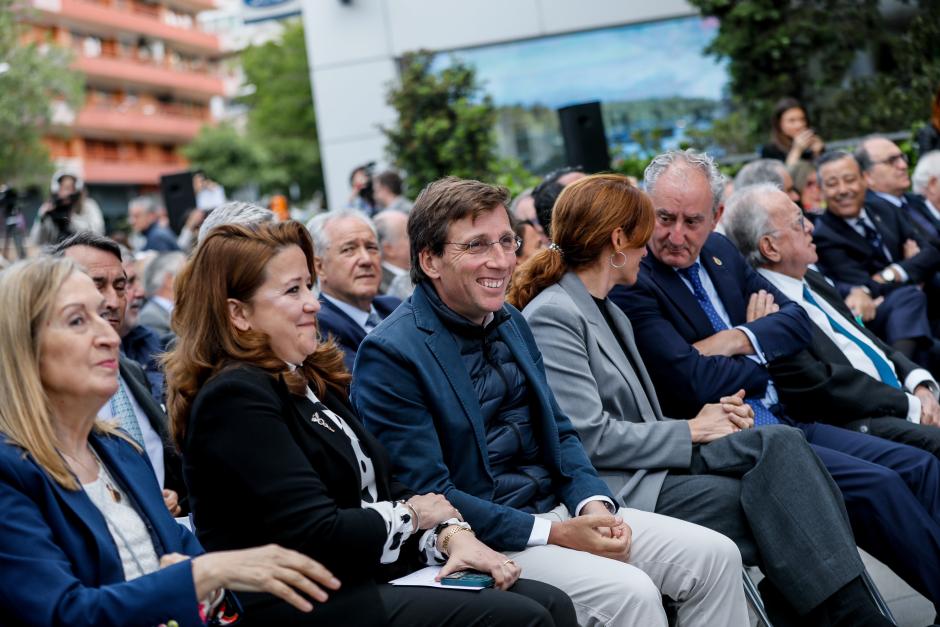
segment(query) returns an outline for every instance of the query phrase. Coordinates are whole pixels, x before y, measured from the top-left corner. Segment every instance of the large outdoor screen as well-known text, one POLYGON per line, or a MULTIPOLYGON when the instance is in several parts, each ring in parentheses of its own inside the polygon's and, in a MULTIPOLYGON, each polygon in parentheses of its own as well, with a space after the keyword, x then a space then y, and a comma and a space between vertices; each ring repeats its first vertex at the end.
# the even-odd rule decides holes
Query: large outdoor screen
POLYGON ((722 111, 728 77, 724 64, 703 53, 718 31, 717 20, 685 17, 440 53, 434 64, 444 68, 455 57, 475 67, 480 81, 499 109, 498 134, 501 154, 515 157, 532 170, 541 173, 563 162, 563 148, 556 108, 593 100, 601 101, 606 130, 613 157, 635 155, 682 145, 692 129, 706 129, 722 111))

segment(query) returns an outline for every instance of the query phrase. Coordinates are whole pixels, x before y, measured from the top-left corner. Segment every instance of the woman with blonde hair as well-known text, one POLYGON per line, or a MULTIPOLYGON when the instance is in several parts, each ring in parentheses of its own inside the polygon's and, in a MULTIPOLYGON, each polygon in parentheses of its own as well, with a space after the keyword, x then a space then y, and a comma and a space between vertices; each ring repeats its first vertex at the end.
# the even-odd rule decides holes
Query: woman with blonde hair
MULTIPOLYGON (((165 361, 173 432, 184 457, 184 471, 200 541, 213 550, 275 541, 321 561, 342 579, 345 587, 327 603, 316 606, 313 625, 383 624, 400 625, 554 625, 575 623, 574 607, 563 592, 540 582, 519 580, 519 566, 478 541, 457 510, 440 494, 417 495, 391 477, 392 464, 378 441, 364 429, 348 401, 346 388, 351 377, 343 365, 343 353, 332 341, 323 343, 318 335, 313 242, 303 225, 291 221, 253 226, 221 225, 209 232, 175 282, 174 330, 179 340, 165 361), (443 564, 440 575, 471 568, 490 575, 496 588, 472 594, 450 590, 393 586, 385 583, 425 564, 443 564), (350 598, 359 599, 353 608, 336 605, 350 598)), ((244 606, 274 625, 309 624, 311 619, 269 595, 241 595, 244 606)))
POLYGON ((0 585, 0 625, 151 626, 175 621, 179 625, 223 624, 239 611, 229 595, 220 603, 223 589, 266 591, 279 595, 303 612, 313 608, 306 595, 322 601, 327 596, 313 581, 335 590, 339 584, 327 570, 306 556, 274 546, 206 555, 195 538, 169 515, 149 462, 127 434, 96 419, 97 411, 118 390, 118 335, 99 314, 103 300, 92 280, 69 260, 46 257, 19 263, 0 273, 0 372, 0 585))

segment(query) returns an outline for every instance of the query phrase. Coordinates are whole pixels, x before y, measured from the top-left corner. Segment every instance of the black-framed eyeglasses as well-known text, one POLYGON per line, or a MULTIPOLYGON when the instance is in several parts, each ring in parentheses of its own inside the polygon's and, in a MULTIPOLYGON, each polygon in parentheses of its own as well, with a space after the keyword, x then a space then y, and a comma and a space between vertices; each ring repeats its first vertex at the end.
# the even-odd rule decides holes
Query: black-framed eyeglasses
POLYGON ((498 244, 505 253, 514 253, 519 250, 522 244, 522 239, 515 235, 507 234, 494 241, 488 241, 483 238, 478 238, 474 239, 469 242, 444 242, 444 244, 453 245, 459 250, 473 254, 482 254, 489 251, 493 245, 498 244))
POLYGON ((897 166, 900 161, 903 161, 904 163, 909 165, 909 160, 908 156, 904 153, 897 153, 886 158, 878 161, 873 161, 871 165, 878 165, 882 164, 886 165, 897 166))

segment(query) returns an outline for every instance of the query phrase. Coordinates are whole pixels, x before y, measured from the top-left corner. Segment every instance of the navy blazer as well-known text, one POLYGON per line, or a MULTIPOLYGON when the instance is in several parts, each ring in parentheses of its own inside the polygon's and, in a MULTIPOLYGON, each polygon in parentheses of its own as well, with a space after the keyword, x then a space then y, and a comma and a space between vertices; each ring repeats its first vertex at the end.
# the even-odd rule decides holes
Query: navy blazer
MULTIPOLYGON (((703 309, 675 270, 650 254, 643 259, 637 283, 630 288, 618 287, 611 291, 610 298, 624 310, 634 327, 637 344, 657 391, 665 415, 682 418, 693 418, 706 403, 716 402, 722 397, 744 388, 748 397, 763 398, 769 378, 767 368, 746 356, 704 356, 691 345, 715 333, 703 309)), ((754 334, 767 362, 795 353, 805 347, 811 339, 810 319, 802 308, 791 301, 751 268, 730 241, 721 234, 712 233, 701 250, 699 261, 708 274, 734 326, 744 326, 754 334), (762 289, 771 293, 781 310, 749 323, 745 322, 749 296, 762 289)))
MULTIPOLYGON (((83 490, 69 491, 51 479, 29 454, 4 440, 0 444, 0 620, 0 625, 151 626, 175 620, 181 626, 202 626, 190 563, 189 559, 126 583, 119 553, 103 516, 83 490)), ((194 536, 168 514, 152 469, 144 455, 119 438, 92 433, 89 440, 121 489, 131 498, 148 527, 158 556, 173 552, 194 556, 204 552, 194 536)))
MULTIPOLYGON (((352 403, 366 425, 388 449, 397 478, 420 493, 435 492, 443 494, 465 517, 482 541, 498 550, 520 550, 525 548, 534 523, 533 515, 492 502, 495 484, 488 460, 485 431, 479 400, 451 332, 444 326, 423 290, 433 287, 419 285, 414 294, 362 342, 356 363, 351 392, 352 403)), ((499 326, 498 333, 511 351, 530 388, 532 407, 531 418, 539 435, 544 465, 551 470, 558 500, 574 513, 580 501, 599 494, 614 499, 605 483, 597 476, 568 417, 561 411, 547 383, 541 355, 530 330, 520 312, 507 304, 503 306, 511 318, 499 326)))
MULTIPOLYGON (((347 369, 352 371, 357 351, 362 341, 367 334, 364 329, 343 311, 321 295, 320 299, 321 309, 317 315, 320 332, 323 337, 332 336, 344 353, 344 363, 347 369)), ((379 295, 373 301, 373 305, 380 316, 384 319, 396 309, 401 303, 400 299, 390 296, 379 295)))
MULTIPOLYGON (((867 286, 874 296, 885 295, 901 283, 884 284, 876 282, 870 277, 888 266, 882 255, 876 254, 870 243, 843 219, 827 211, 816 220, 813 236, 819 258, 818 265, 820 270, 835 282, 841 294, 845 296, 853 286, 867 286)), ((893 260, 907 272, 911 283, 919 283, 930 279, 940 267, 940 250, 915 232, 908 216, 903 215, 898 208, 882 200, 883 204, 866 202, 866 212, 877 228, 893 260), (909 259, 903 259, 903 244, 908 238, 919 242, 920 252, 909 259)))

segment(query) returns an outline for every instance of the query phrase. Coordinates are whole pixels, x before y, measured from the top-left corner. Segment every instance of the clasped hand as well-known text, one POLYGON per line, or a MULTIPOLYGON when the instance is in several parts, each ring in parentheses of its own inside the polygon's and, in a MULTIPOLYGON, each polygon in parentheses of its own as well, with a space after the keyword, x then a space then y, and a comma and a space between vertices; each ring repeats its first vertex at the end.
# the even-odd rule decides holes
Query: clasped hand
POLYGON ((720 403, 706 404, 695 418, 688 421, 691 437, 693 443, 706 443, 736 432, 753 427, 753 410, 744 400, 745 392, 743 388, 733 395, 720 398, 720 403))

